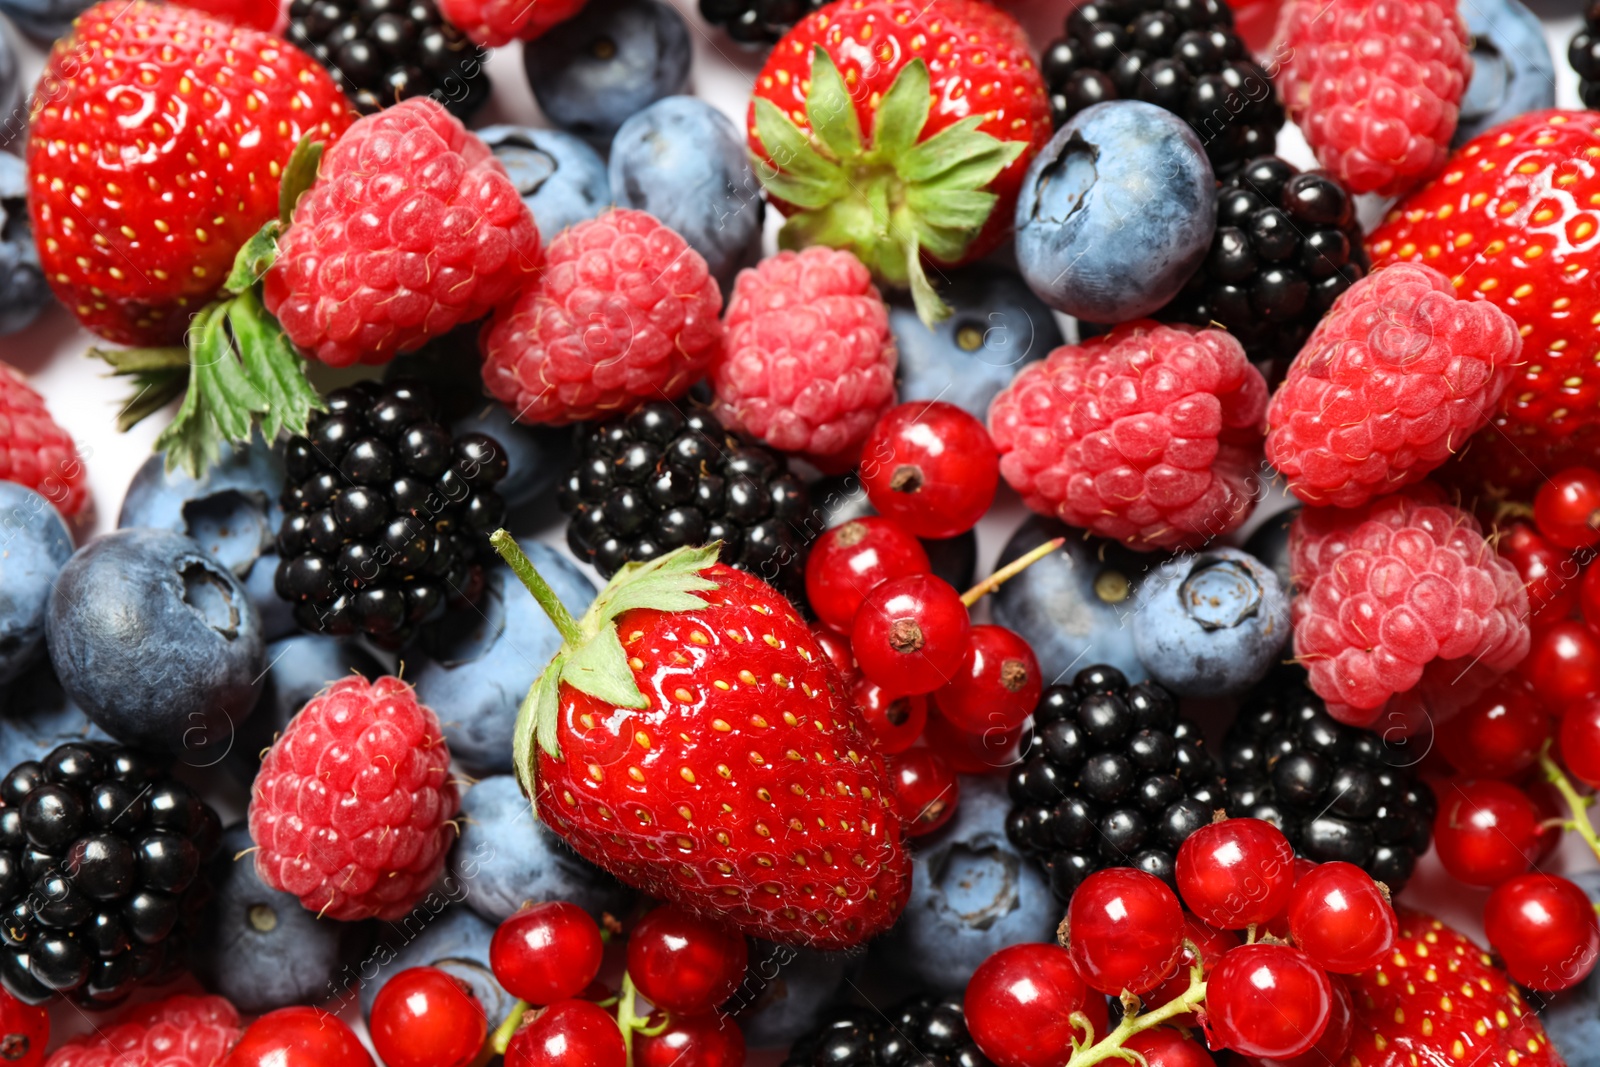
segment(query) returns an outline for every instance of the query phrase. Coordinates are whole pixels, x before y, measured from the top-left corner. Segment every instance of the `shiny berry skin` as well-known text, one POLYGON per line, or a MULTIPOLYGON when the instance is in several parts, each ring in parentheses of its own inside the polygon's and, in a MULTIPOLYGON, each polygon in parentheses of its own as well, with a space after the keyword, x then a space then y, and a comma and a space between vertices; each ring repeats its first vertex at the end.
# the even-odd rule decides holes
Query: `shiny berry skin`
POLYGON ((1527 782, 1523 788, 1536 810, 1540 828, 1532 858, 1531 867, 1538 868, 1551 856, 1559 845, 1564 834, 1563 822, 1570 817, 1565 799, 1555 785, 1541 777, 1527 782))
POLYGON ((741 1027, 732 1020, 713 1015, 669 1017, 657 1012, 650 1015, 646 1030, 665 1024, 665 1028, 657 1035, 636 1034, 633 1040, 633 1067, 743 1067, 746 1057, 746 1045, 741 1027))
POLYGON ((1552 624, 1534 632, 1529 654, 1517 667, 1517 672, 1530 682, 1537 697, 1552 713, 1559 715, 1566 706, 1600 690, 1600 637, 1582 622, 1568 620, 1552 624))
POLYGON ((916 838, 933 832, 944 826, 955 813, 959 798, 959 785, 956 773, 943 758, 930 748, 917 746, 886 760, 898 810, 910 836, 916 838))
POLYGON ((1590 697, 1571 705, 1562 717, 1559 726, 1559 745, 1560 761, 1574 777, 1592 787, 1600 783, 1600 697, 1590 697))
POLYGON ((1534 519, 1539 530, 1552 544, 1569 549, 1587 548, 1600 541, 1600 472, 1582 467, 1573 467, 1557 473, 1541 486, 1534 498, 1534 519))
POLYGON ((930 711, 924 734, 928 746, 938 752, 958 774, 982 774, 1006 769, 1017 763, 1020 757, 1020 742, 1025 729, 1021 727, 1011 731, 987 730, 979 734, 968 733, 955 727, 935 708, 930 711))
POLYGON ((0 1063, 8 1067, 41 1067, 45 1062, 50 1036, 50 1019, 46 1008, 28 1005, 0 989, 0 1063))
POLYGON ((1356 865, 1342 862, 1332 862, 1319 865, 1295 881, 1288 905, 1288 922, 1295 944, 1325 970, 1342 974, 1358 974, 1376 965, 1393 946, 1398 935, 1398 920, 1391 905, 1372 878, 1356 865))
MULTIPOLYGON (((1186 914, 1184 921, 1184 939, 1199 950, 1202 975, 1206 977, 1225 954, 1242 943, 1240 937, 1234 932, 1211 927, 1186 914)), ((1191 984, 1191 970, 1196 960, 1188 944, 1184 944, 1176 970, 1142 998, 1143 1002, 1153 1007, 1167 1003, 1186 992, 1191 984)), ((1199 1026, 1198 1020, 1191 1012, 1172 1017, 1170 1021, 1173 1026, 1199 1026)))
POLYGON ((490 945, 490 965, 499 984, 515 997, 535 1005, 545 1005, 576 997, 597 976, 605 949, 596 920, 576 905, 565 901, 550 901, 525 906, 496 929, 490 945))
POLYGON ((1510 674, 1498 681, 1449 721, 1448 728, 1437 730, 1435 739, 1442 755, 1462 775, 1487 778, 1510 778, 1533 765, 1552 733, 1554 724, 1533 693, 1531 686, 1518 675, 1510 674))
POLYGON ((1119 867, 1102 870, 1087 877, 1072 895, 1067 916, 1072 960, 1088 986, 1111 996, 1125 991, 1144 994, 1172 973, 1181 952, 1185 919, 1177 897, 1158 877, 1136 869, 1119 867))
POLYGON ((581 1000, 562 1000, 544 1009, 513 1036, 504 1056, 504 1067, 627 1067, 627 1053, 620 1028, 611 1014, 595 1004, 581 1000))
POLYGON ((1328 1067, 1344 1062, 1343 1055, 1351 1044, 1356 1020, 1354 1003, 1346 981, 1336 976, 1330 976, 1330 984, 1333 994, 1331 1014, 1327 1026, 1313 1047, 1300 1055, 1279 1060, 1253 1060, 1254 1067, 1328 1067))
POLYGON ((1083 1011, 1094 1025, 1096 1038, 1105 1032, 1105 1001, 1086 986, 1068 951, 1055 944, 1019 943, 996 951, 979 966, 968 983, 962 1007, 971 1038, 997 1067, 1058 1067, 1070 1053, 1073 1038, 1083 1039, 1086 1035, 1076 1030, 1069 1016, 1083 1011))
POLYGON ((890 409, 877 423, 864 445, 860 474, 874 508, 920 538, 949 538, 971 529, 991 506, 999 478, 998 452, 984 424, 963 409, 951 403, 912 401, 890 409))
POLYGON ((1491 887, 1527 870, 1539 842, 1539 812, 1526 794, 1511 784, 1489 779, 1456 780, 1444 783, 1439 790, 1439 810, 1435 820, 1434 835, 1437 854, 1446 871, 1469 886, 1491 887))
POLYGON ((1536 629, 1566 619, 1577 605, 1579 568, 1568 552, 1552 544, 1530 523, 1514 522, 1505 529, 1497 545, 1497 552, 1511 562, 1526 586, 1530 610, 1529 624, 1536 629))
POLYGON ((859 674, 849 643, 848 635, 839 633, 820 625, 812 625, 811 631, 820 649, 840 673, 841 677, 847 681, 855 679, 859 674))
POLYGON ((627 970, 642 995, 657 1007, 675 1014, 692 1015, 713 1011, 731 996, 745 975, 749 952, 743 935, 669 904, 652 910, 638 923, 627 945, 627 970))
POLYGON ((1214 1067, 1215 1061, 1201 1044, 1173 1026, 1161 1025, 1134 1035, 1125 1042, 1123 1047, 1140 1054, 1146 1067, 1214 1067))
POLYGON ((1239 930, 1271 919, 1286 907, 1294 884, 1293 847, 1274 825, 1259 819, 1239 818, 1214 822, 1195 831, 1183 843, 1176 854, 1176 878, 1183 901, 1200 921, 1221 929, 1239 930))
POLYGON ((1207 981, 1205 1011, 1216 1044, 1248 1056, 1281 1059, 1297 1056, 1310 1050, 1326 1030, 1332 1014, 1333 993, 1329 976, 1303 952, 1285 945, 1258 943, 1237 947, 1222 958, 1207 981))
POLYGON ((947 682, 960 661, 970 628, 968 611, 954 587, 933 575, 917 575, 883 582, 867 595, 856 615, 851 633, 851 648, 862 673, 892 693, 910 695, 930 693, 947 682))
POLYGON ((869 679, 858 677, 852 684, 851 691, 854 704, 860 711, 873 746, 886 755, 897 754, 911 748, 922 736, 928 722, 930 698, 924 695, 910 696, 894 696, 869 679))
POLYGON ((1588 977, 1600 955, 1600 923, 1584 891, 1568 879, 1535 872, 1512 878, 1494 889, 1484 907, 1484 927, 1487 938, 1516 982, 1540 992, 1552 993, 1567 989, 1588 977))
POLYGON ((1577 581, 1579 606, 1584 620, 1591 630, 1600 633, 1600 567, 1592 565, 1583 568, 1582 577, 1577 581))
POLYGON ((860 603, 876 586, 890 579, 930 573, 932 565, 920 541, 892 519, 868 515, 828 529, 816 540, 806 561, 805 580, 807 599, 820 621, 842 633, 848 633, 860 603))
POLYGON ((221 1067, 374 1067, 372 1058, 353 1031, 336 1016, 312 1007, 296 1006, 276 1010, 261 1017, 249 1026, 223 1063, 221 1067))
POLYGON ((950 681, 934 692, 934 699, 940 710, 951 723, 966 732, 979 733, 993 729, 1008 731, 1023 725, 1037 704, 1042 692, 1041 672, 1033 650, 1026 640, 1005 627, 985 624, 971 627, 960 661, 950 681))
POLYGON ((483 1007, 471 990, 455 977, 435 967, 415 967, 398 973, 382 987, 374 1000, 368 1027, 374 1046, 386 1067, 466 1067, 478 1057, 489 1028, 483 1007))

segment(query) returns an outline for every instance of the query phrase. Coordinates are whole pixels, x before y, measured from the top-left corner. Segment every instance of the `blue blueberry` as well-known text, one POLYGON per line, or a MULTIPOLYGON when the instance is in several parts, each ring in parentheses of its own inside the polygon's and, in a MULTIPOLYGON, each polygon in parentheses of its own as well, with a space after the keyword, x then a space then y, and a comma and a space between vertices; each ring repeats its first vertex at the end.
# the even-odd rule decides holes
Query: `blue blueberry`
POLYGON ((835 1004, 847 974, 860 962, 860 956, 842 952, 823 952, 752 939, 745 980, 723 1009, 735 1015, 750 1048, 783 1048, 817 1027, 825 1010, 835 1004))
POLYGON ((1242 694, 1268 673, 1291 631, 1287 598, 1272 568, 1248 553, 1235 548, 1222 547, 1176 558, 1155 569, 1143 582, 1134 607, 1133 634, 1136 649, 1150 676, 1168 689, 1197 699, 1242 694))
POLYGON ((1067 314, 1099 323, 1122 322, 1150 314, 1170 301, 1207 256, 1215 225, 1215 177, 1202 145, 1190 125, 1173 113, 1141 101, 1119 100, 1086 107, 1058 130, 1027 170, 1016 211, 1016 257, 1023 277, 1044 302, 1067 314))
POLYGON ((545 242, 570 225, 598 215, 611 204, 611 189, 604 161, 586 141, 566 132, 495 124, 476 132, 505 168, 532 215, 545 242))
POLYGON ((1299 506, 1292 506, 1269 517, 1251 534, 1244 547, 1246 551, 1268 566, 1276 575, 1281 589, 1292 595, 1293 578, 1289 555, 1289 534, 1295 517, 1299 512, 1299 506))
POLYGON ((1529 112, 1555 106, 1555 66, 1540 19, 1518 0, 1476 0, 1460 8, 1473 42, 1472 73, 1461 103, 1457 129, 1452 142, 1456 147, 1494 127, 1529 112))
POLYGON ((47 608, 53 584, 74 550, 71 535, 60 515, 45 497, 19 484, 0 481, 0 685, 17 678, 43 654, 47 608))
MULTIPOLYGON (((809 490, 814 509, 802 532, 811 540, 827 529, 860 517, 878 514, 870 502, 858 475, 852 474, 823 478, 811 484, 809 490)), ((958 589, 968 589, 976 581, 977 541, 975 530, 969 530, 954 537, 942 539, 919 539, 929 557, 933 573, 958 589)))
POLYGON ((0 0, 0 12, 7 16, 23 33, 42 45, 48 45, 66 33, 77 16, 92 6, 93 0, 0 0))
MULTIPOLYGON (((484 775, 511 772, 512 730, 521 701, 561 644, 559 633, 506 567, 498 564, 486 571, 484 594, 475 605, 453 611, 424 631, 420 645, 427 658, 420 663, 413 680, 420 701, 444 712, 441 717, 452 757, 471 774, 484 775)), ((594 584, 566 557, 537 541, 522 541, 524 551, 575 616, 580 616, 595 595, 594 584)))
POLYGON ((284 517, 279 501, 285 477, 281 450, 267 446, 257 434, 245 448, 223 445, 219 459, 198 480, 180 468, 167 472, 162 455, 152 455, 138 470, 129 485, 118 518, 118 528, 144 527, 171 530, 188 535, 208 549, 240 579, 261 617, 264 637, 269 641, 298 631, 288 603, 274 591, 273 579, 278 563, 274 540, 284 517))
POLYGON ((245 781, 253 779, 261 754, 307 702, 333 682, 356 673, 372 681, 386 673, 379 662, 354 641, 317 634, 298 634, 267 645, 265 652, 266 665, 261 694, 254 713, 239 727, 230 755, 237 757, 233 765, 245 781))
POLYGON ((1015 943, 1052 941, 1062 913, 1045 875, 1009 842, 1004 827, 1011 805, 1003 776, 962 776, 956 814, 944 828, 914 843, 912 894, 898 923, 872 950, 888 971, 941 993, 959 994, 979 965, 996 950, 1015 943))
POLYGON ((591 0, 578 15, 524 46, 524 61, 530 86, 543 113, 553 124, 599 145, 607 144, 627 119, 659 99, 684 91, 691 64, 690 34, 684 18, 664 0, 591 0))
POLYGON ((191 965, 207 990, 227 998, 243 1013, 258 1014, 297 1004, 311 1004, 327 998, 329 988, 348 958, 358 952, 370 931, 367 925, 320 920, 291 894, 271 888, 259 879, 252 856, 242 855, 255 847, 246 824, 241 822, 226 830, 212 869, 213 897, 192 939, 191 965))
POLYGON ((464 904, 483 918, 498 925, 529 901, 565 900, 582 906, 599 920, 604 913, 626 918, 634 898, 633 892, 603 870, 577 855, 561 838, 537 819, 513 775, 496 775, 482 779, 467 790, 462 799, 460 839, 451 851, 450 870, 465 892, 464 904))
MULTIPOLYGON (((35 320, 42 309, 50 305, 52 298, 44 278, 32 232, 27 206, 27 180, 25 164, 15 156, 0 149, 0 336, 22 330, 35 320)), ((0 30, 0 93, 4 93, 6 38, 0 30)), ((0 143, 13 134, 19 141, 23 130, 12 131, 8 126, 0 125, 0 143)), ((19 104, 0 114, 7 117, 20 115, 19 104)))
POLYGON ((251 714, 260 690, 264 648, 260 619, 238 579, 198 542, 172 531, 137 528, 106 533, 76 552, 63 568, 50 598, 46 639, 55 671, 68 695, 100 726, 122 742, 182 755, 186 762, 208 765, 231 747, 235 727, 251 714))
POLYGON ((363 1018, 369 1018, 374 999, 391 977, 407 969, 422 966, 436 966, 464 982, 477 997, 493 1026, 508 1016, 517 1002, 497 984, 489 964, 489 947, 495 927, 458 902, 463 887, 448 877, 404 918, 380 926, 377 942, 360 960, 347 965, 335 982, 337 996, 343 998, 358 983, 363 1018))
MULTIPOLYGON (((450 429, 456 435, 472 432, 486 434, 505 450, 508 462, 507 475, 494 487, 510 509, 518 509, 543 500, 573 465, 573 437, 569 427, 537 427, 515 422, 503 405, 493 401, 480 402, 469 414, 454 421, 450 429)), ((547 525, 550 517, 549 509, 541 507, 539 512, 547 525)), ((516 528, 513 515, 512 528, 516 528)))
POLYGON ((932 330, 922 323, 907 297, 897 295, 890 311, 890 326, 899 348, 899 400, 941 400, 958 405, 979 419, 986 420, 989 404, 1026 362, 1042 358, 1064 341, 1052 311, 1010 270, 987 264, 953 272, 940 284, 941 295, 955 312, 932 330))
POLYGON ((110 740, 110 736, 90 721, 80 708, 69 700, 48 663, 41 662, 12 683, 6 690, 3 699, 4 715, 0 717, 0 765, 8 769, 28 760, 40 760, 61 744, 86 740, 110 740))
POLYGON ((730 291, 737 272, 760 258, 765 203, 760 186, 751 169, 743 132, 711 104, 691 96, 670 96, 632 115, 619 129, 612 143, 609 164, 610 186, 618 206, 646 211, 674 230, 705 259, 725 294, 730 291))

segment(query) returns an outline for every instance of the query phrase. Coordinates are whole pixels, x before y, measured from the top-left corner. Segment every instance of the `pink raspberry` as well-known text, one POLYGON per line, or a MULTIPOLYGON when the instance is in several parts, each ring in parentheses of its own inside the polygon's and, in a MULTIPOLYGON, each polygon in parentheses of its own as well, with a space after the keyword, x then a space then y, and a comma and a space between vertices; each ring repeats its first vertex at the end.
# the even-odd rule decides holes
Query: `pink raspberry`
POLYGON ((476 44, 491 47, 500 47, 515 39, 534 40, 554 26, 575 16, 584 6, 586 0, 440 0, 439 8, 444 19, 457 27, 476 44))
POLYGON ((79 513, 88 498, 87 472, 70 435, 55 422, 46 407, 43 397, 28 385, 20 374, 0 363, 0 480, 21 484, 43 495, 63 517, 72 517, 79 513))
POLYGON ((728 310, 723 354, 712 369, 717 413, 726 426, 749 433, 781 451, 803 454, 825 472, 850 469, 859 458, 860 447, 879 418, 894 402, 897 349, 888 325, 888 311, 865 266, 849 252, 814 245, 801 252, 784 251, 739 274, 728 310))
POLYGON ((1425 483, 1376 499, 1361 509, 1305 508, 1291 527, 1290 564, 1300 591, 1291 605, 1296 654, 1309 670, 1311 688, 1325 699, 1330 714, 1353 725, 1369 725, 1393 705, 1407 707, 1400 718, 1412 719, 1422 710, 1437 720, 1447 717, 1496 677, 1521 661, 1529 650, 1528 599, 1517 570, 1488 543, 1473 516, 1449 504, 1432 484, 1425 483))
POLYGON ((415 905, 438 876, 455 833, 452 821, 460 801, 449 772, 450 755, 434 712, 418 702, 411 687, 394 676, 371 682, 353 676, 334 683, 305 705, 267 752, 253 787, 249 819, 257 872, 271 886, 298 896, 307 909, 336 920, 397 919, 415 905))
POLYGON ((1355 193, 1401 194, 1444 167, 1471 67, 1469 34, 1453 0, 1292 0, 1281 16, 1279 35, 1284 60, 1276 76, 1279 94, 1322 165, 1355 193))
POLYGON ((1032 509, 1141 550, 1194 548, 1241 525, 1252 511, 1260 480, 1261 423, 1267 400, 1266 383, 1235 338, 1223 330, 1163 325, 1140 319, 1081 344, 1058 347, 1045 360, 1027 365, 989 407, 989 425, 1001 454, 1000 473, 1032 509))
POLYGON ((357 121, 323 156, 317 182, 301 197, 264 284, 264 302, 296 345, 330 366, 385 362, 463 323, 479 319, 513 296, 539 266, 539 234, 531 215, 504 170, 485 144, 434 100, 420 96, 357 121))
POLYGON ((560 424, 601 418, 651 400, 680 398, 702 375, 722 344, 721 293, 704 260, 681 236, 645 212, 620 208, 562 230, 550 244, 540 284, 526 288, 514 303, 500 310, 482 335, 485 387, 522 422, 560 424))
POLYGON ((51 1054, 46 1067, 206 1067, 216 1067, 221 1064, 242 1033, 239 1014, 227 1000, 219 996, 175 995, 160 1001, 139 1005, 124 1013, 115 1024, 102 1027, 68 1041, 51 1054))
POLYGON ((1461 448, 1491 417, 1520 356, 1523 341, 1512 318, 1489 301, 1459 299, 1449 278, 1431 267, 1402 262, 1361 279, 1339 297, 1295 359, 1269 407, 1266 454, 1296 495, 1308 504, 1352 507, 1421 479, 1461 448))

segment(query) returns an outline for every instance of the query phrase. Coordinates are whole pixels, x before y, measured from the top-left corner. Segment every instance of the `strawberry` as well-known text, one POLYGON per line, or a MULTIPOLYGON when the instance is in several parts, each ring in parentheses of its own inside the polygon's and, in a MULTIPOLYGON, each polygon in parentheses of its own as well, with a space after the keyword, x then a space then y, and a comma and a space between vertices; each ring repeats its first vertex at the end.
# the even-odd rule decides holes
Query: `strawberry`
POLYGON ((1375 268, 1401 260, 1420 261, 1450 276, 1459 293, 1494 302, 1514 319, 1524 340, 1522 359, 1490 425, 1476 435, 1459 468, 1440 472, 1450 481, 1480 475, 1504 488, 1526 489, 1568 464, 1594 462, 1600 453, 1600 367, 1595 360, 1594 338, 1600 319, 1600 112, 1549 110, 1525 114, 1472 140, 1454 153, 1440 175, 1394 207, 1366 241, 1375 268))
POLYGON ((773 49, 758 77, 748 116, 749 146, 766 164, 757 168, 766 190, 789 219, 779 239, 785 247, 821 244, 851 250, 885 284, 910 288, 920 316, 931 322, 949 313, 926 278, 923 258, 948 267, 977 259, 1000 243, 1012 227, 1013 208, 1028 164, 1052 133, 1047 91, 1021 27, 1011 16, 977 0, 837 0, 802 19, 773 49))
POLYGON ((847 948, 889 928, 903 908, 910 888, 909 861, 888 775, 833 663, 786 599, 759 579, 715 562, 719 545, 680 548, 645 564, 629 564, 602 590, 582 619, 574 621, 504 530, 491 539, 561 632, 564 644, 527 695, 513 738, 513 765, 540 818, 583 855, 637 888, 766 939, 827 949, 847 948))
POLYGON ((1562 1067, 1562 1060, 1550 1043, 1536 1014, 1504 972, 1493 966, 1490 956, 1459 932, 1421 912, 1399 908, 1399 936, 1391 956, 1371 970, 1347 979, 1354 1002, 1355 1020, 1351 1044, 1339 1062, 1342 1067, 1562 1067))

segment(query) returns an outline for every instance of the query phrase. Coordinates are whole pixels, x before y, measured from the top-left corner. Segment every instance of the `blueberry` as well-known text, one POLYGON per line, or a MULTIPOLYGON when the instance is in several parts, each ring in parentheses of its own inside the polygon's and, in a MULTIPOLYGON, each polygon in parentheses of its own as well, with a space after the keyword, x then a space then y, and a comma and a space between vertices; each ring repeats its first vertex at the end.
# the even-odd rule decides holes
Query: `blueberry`
POLYGON ((1039 298, 1060 311, 1098 323, 1115 323, 1146 316, 1173 299, 1209 252, 1216 216, 1214 173, 1198 138, 1189 125, 1171 112, 1144 102, 1119 100, 1088 107, 1059 128, 1027 170, 1016 211, 1016 256, 1022 274, 1039 298))
POLYGON ((589 910, 598 918, 607 912, 620 918, 626 915, 634 898, 632 892, 604 871, 578 856, 561 838, 537 819, 512 775, 495 775, 478 781, 462 796, 461 837, 451 852, 450 871, 463 888, 465 905, 490 922, 500 924, 528 900, 569 900, 589 910))
POLYGON ((374 998, 392 976, 412 967, 437 966, 467 985, 490 1020, 504 1020, 517 1002, 500 988, 489 965, 489 945, 496 927, 456 902, 465 887, 448 878, 402 919, 388 924, 371 949, 357 962, 347 965, 337 981, 341 998, 358 984, 363 1018, 369 1018, 374 998))
MULTIPOLYGON (((0 149, 0 335, 17 332, 31 324, 42 308, 49 306, 51 298, 42 270, 33 237, 26 201, 26 169, 21 160, 0 149)), ((0 22, 0 95, 5 92, 7 49, 5 32, 0 22)), ((20 137, 20 131, 0 125, 0 145, 9 137, 20 137)), ((11 121, 22 122, 9 117, 22 115, 19 103, 2 113, 11 121)))
POLYGON ((57 576, 73 553, 71 534, 55 508, 41 494, 12 482, 0 482, 0 685, 18 678, 43 654, 47 605, 57 576))
POLYGON ((1299 512, 1299 506, 1292 506, 1271 516, 1254 531, 1244 546, 1245 550, 1272 569, 1278 579, 1280 588, 1287 593, 1292 592, 1293 585, 1291 565, 1289 559, 1289 533, 1295 517, 1299 512))
POLYGON ((1488 130, 1522 114, 1555 106, 1556 75, 1553 58, 1540 19, 1518 0, 1477 0, 1460 8, 1472 40, 1472 72, 1460 106, 1458 125, 1452 143, 1456 147, 1488 130))
POLYGON ((960 993, 977 967, 992 953, 1010 944, 1051 940, 1062 914, 1044 874, 1010 843, 1004 826, 1011 804, 1004 779, 993 776, 963 776, 957 813, 946 827, 915 842, 912 893, 901 919, 889 934, 874 946, 874 953, 888 969, 937 993, 960 993))
POLYGON ((109 735, 90 721, 80 708, 69 700, 56 678, 49 663, 45 661, 35 665, 6 689, 3 702, 5 713, 0 719, 0 764, 9 769, 29 760, 41 760, 63 743, 87 740, 110 740, 109 735))
POLYGON ((1162 565, 1144 581, 1135 605, 1133 627, 1134 646, 1151 677, 1170 690, 1199 698, 1237 695, 1259 681, 1271 668, 1290 633, 1288 601, 1274 571, 1245 551, 1224 547, 1178 558, 1162 565))
POLYGON ((816 1028, 829 1007, 836 1004, 836 997, 849 971, 859 959, 846 952, 824 952, 752 939, 745 980, 722 1010, 735 1014, 748 1046, 754 1049, 787 1047, 816 1028))
POLYGON ((0 0, 0 12, 7 16, 26 35, 40 44, 47 45, 66 34, 75 18, 92 5, 92 0, 0 0))
POLYGON ((238 579, 198 542, 172 531, 140 528, 114 531, 92 541, 67 561, 53 590, 48 612, 47 641, 55 671, 69 697, 114 737, 126 743, 183 755, 187 761, 208 766, 229 749, 235 728, 253 709, 260 690, 264 647, 260 619, 238 579))
MULTIPOLYGON (((475 605, 454 611, 424 630, 420 644, 428 658, 421 663, 413 680, 419 700, 431 707, 447 709, 442 726, 453 757, 470 773, 481 775, 511 772, 512 731, 521 700, 560 646, 558 632, 503 564, 486 570, 484 594, 475 605)), ((595 595, 594 586, 570 560, 536 541, 523 541, 522 547, 575 617, 581 615, 595 595)))
POLYGON ((308 701, 333 682, 357 672, 371 681, 386 673, 378 661, 352 640, 319 634, 298 634, 267 645, 265 652, 266 666, 261 694, 254 714, 240 726, 229 757, 243 782, 253 778, 264 750, 308 701))
POLYGON ((682 16, 663 0, 592 0, 580 13, 524 47, 524 62, 532 92, 546 117, 556 125, 593 143, 606 144, 628 118, 661 98, 682 92, 687 83, 691 59, 689 30, 682 16))
POLYGON ((595 217, 611 204, 611 189, 604 161, 589 144, 576 136, 560 131, 498 125, 476 131, 506 170, 532 215, 545 242, 576 222, 595 217))
POLYGON ((1014 272, 990 264, 952 272, 941 284, 941 295, 954 310, 951 316, 932 329, 923 324, 906 296, 897 295, 890 311, 890 325, 900 353, 898 394, 901 401, 941 399, 953 403, 984 421, 991 399, 1006 386, 1025 363, 1043 357, 1064 341, 1053 314, 1014 272))
POLYGON ((624 122, 612 142, 609 165, 610 188, 619 206, 647 211, 677 232, 703 257, 725 293, 729 293, 737 272, 760 258, 765 199, 751 169, 743 131, 710 104, 691 96, 671 96, 653 103, 624 122))

